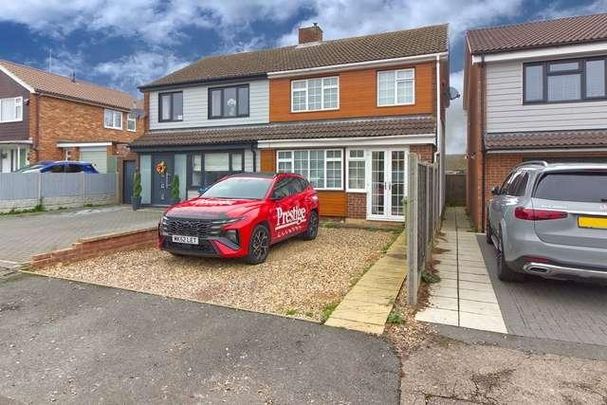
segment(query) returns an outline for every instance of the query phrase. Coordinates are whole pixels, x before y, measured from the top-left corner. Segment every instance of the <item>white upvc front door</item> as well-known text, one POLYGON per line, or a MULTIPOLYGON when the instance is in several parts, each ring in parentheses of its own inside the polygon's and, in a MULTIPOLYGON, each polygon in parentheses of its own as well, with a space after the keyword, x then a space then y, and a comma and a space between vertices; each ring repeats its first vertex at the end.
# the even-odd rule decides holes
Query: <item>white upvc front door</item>
POLYGON ((367 219, 374 220, 399 221, 404 221, 404 215, 403 200, 407 194, 406 174, 407 170, 406 166, 408 149, 370 149, 367 161, 367 219))

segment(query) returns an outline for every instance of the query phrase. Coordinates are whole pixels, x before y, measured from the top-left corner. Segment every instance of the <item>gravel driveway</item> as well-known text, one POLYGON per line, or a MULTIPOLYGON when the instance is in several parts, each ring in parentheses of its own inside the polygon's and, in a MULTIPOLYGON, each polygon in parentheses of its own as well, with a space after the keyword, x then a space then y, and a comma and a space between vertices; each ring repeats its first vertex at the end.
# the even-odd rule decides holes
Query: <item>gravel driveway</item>
POLYGON ((85 261, 51 267, 39 270, 42 274, 162 295, 230 306, 257 311, 289 315, 319 321, 323 320, 323 315, 338 303, 367 268, 377 260, 397 235, 391 232, 346 228, 322 228, 316 240, 308 242, 295 238, 274 246, 266 262, 256 266, 245 265, 242 261, 177 257, 155 249, 150 249, 122 252, 85 261))

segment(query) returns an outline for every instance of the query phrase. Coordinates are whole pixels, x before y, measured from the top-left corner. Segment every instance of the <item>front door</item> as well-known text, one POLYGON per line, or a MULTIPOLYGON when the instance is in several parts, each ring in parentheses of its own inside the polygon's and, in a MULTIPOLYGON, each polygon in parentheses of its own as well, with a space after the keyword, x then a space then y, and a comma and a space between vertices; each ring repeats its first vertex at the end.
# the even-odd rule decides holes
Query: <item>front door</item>
POLYGON ((172 176, 174 171, 173 162, 173 154, 154 154, 152 158, 152 190, 151 201, 153 205, 170 205, 171 203, 170 187, 172 176))
POLYGON ((367 219, 404 221, 404 199, 406 195, 406 150, 372 150, 368 162, 367 170, 368 176, 367 183, 369 187, 367 198, 367 219))

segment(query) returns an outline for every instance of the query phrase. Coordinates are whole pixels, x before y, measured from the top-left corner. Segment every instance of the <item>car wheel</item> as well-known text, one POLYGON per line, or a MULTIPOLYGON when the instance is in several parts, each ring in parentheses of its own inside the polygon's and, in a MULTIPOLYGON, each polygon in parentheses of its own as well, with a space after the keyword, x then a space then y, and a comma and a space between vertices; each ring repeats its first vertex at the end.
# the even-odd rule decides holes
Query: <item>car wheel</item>
POLYGON ((308 221, 308 225, 307 229, 302 235, 303 239, 306 240, 313 240, 317 237, 318 233, 319 223, 319 217, 317 212, 313 210, 308 221))
POLYGON ((249 252, 245 259, 248 264, 256 264, 263 263, 266 259, 268 255, 269 251, 270 241, 268 229, 262 225, 257 225, 254 229, 251 235, 249 243, 249 252))
POLYGON ((494 244, 493 243, 492 236, 492 232, 489 220, 487 216, 486 231, 485 233, 486 237, 486 243, 490 245, 494 244))
POLYGON ((524 277, 525 276, 512 270, 508 265, 505 258, 503 246, 503 242, 500 241, 499 246, 500 247, 496 247, 497 274, 499 279, 503 281, 509 282, 518 281, 523 281, 524 277))

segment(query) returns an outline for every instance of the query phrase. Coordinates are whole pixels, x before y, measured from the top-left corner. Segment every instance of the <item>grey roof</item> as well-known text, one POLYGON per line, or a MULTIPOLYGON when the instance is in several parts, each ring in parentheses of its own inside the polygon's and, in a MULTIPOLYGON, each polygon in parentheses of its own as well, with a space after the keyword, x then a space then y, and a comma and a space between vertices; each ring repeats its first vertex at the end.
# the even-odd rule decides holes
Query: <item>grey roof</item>
POLYGON ((286 123, 276 123, 257 125, 203 128, 183 130, 173 130, 149 131, 130 145, 134 148, 140 148, 160 146, 187 146, 255 142, 263 140, 311 139, 326 138, 346 138, 431 134, 435 134, 435 121, 432 115, 419 115, 417 116, 407 116, 319 121, 305 121, 286 123))
POLYGON ((205 57, 186 67, 141 87, 143 89, 151 87, 217 80, 223 80, 265 75, 270 72, 336 65, 445 52, 448 48, 448 25, 436 25, 431 26, 364 36, 325 41, 317 43, 231 54, 205 57))

